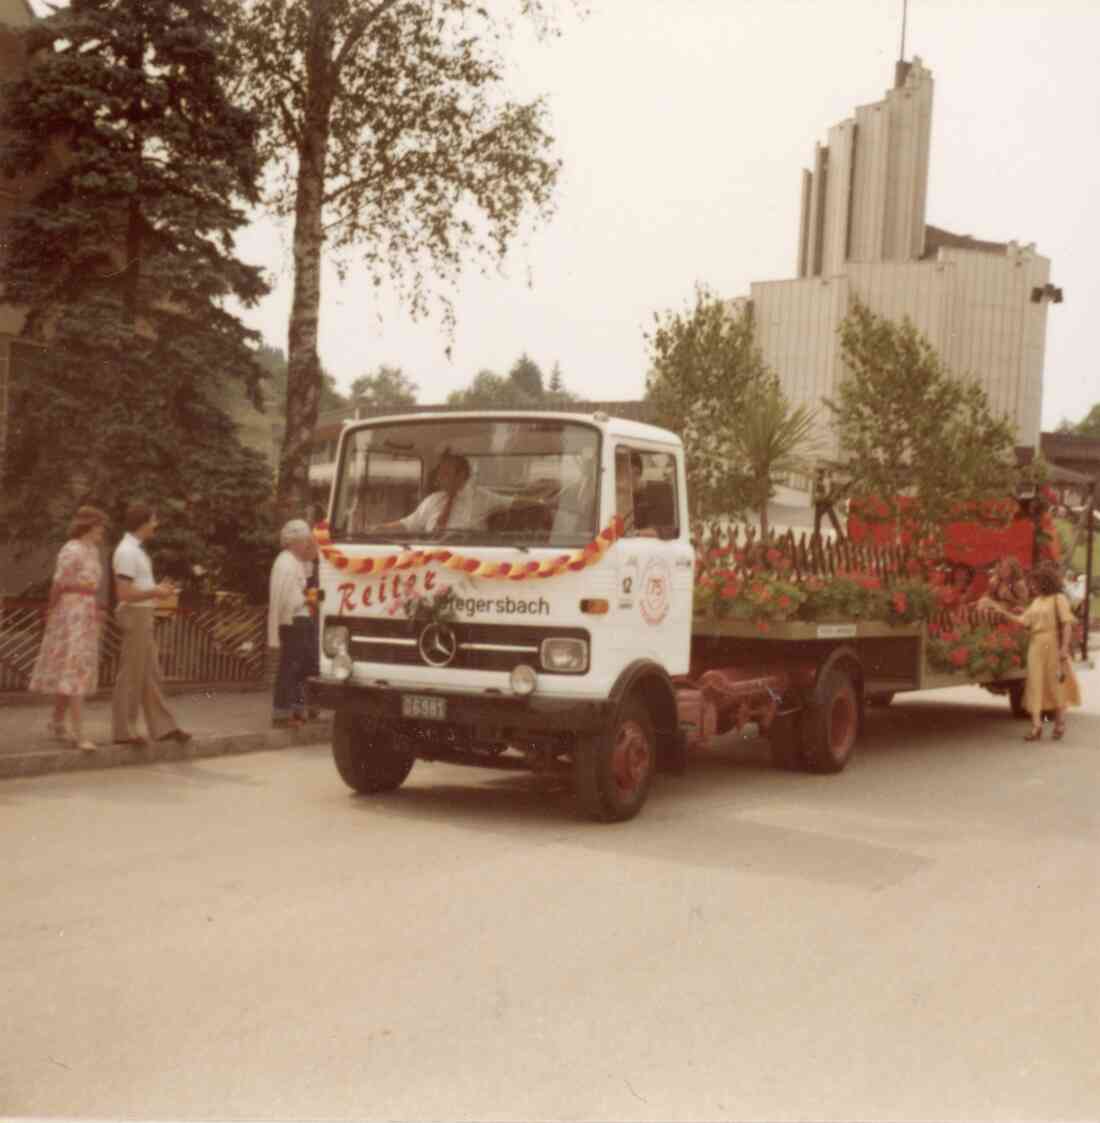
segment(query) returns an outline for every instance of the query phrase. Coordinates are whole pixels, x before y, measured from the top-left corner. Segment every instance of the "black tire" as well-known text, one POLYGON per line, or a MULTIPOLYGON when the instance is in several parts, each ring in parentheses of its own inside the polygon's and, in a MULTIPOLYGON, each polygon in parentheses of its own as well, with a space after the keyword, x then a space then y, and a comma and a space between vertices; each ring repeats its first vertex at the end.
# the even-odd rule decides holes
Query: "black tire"
POLYGON ((657 746, 653 724, 647 708, 636 695, 625 701, 604 733, 582 739, 578 746, 575 764, 577 796, 582 812, 588 817, 605 823, 632 819, 645 803, 657 764, 657 746))
POLYGON ((1025 681, 1014 681, 1009 684, 1007 693, 1012 716, 1017 719, 1028 719, 1030 715, 1024 706, 1024 697, 1026 685, 1025 681))
POLYGON ((337 770, 346 784, 360 794, 374 794, 395 790, 406 780, 415 762, 415 756, 396 747, 392 727, 347 711, 339 711, 335 714, 333 729, 333 755, 337 770))
POLYGON ((798 715, 794 713, 777 716, 768 731, 771 762, 774 768, 789 771, 803 770, 805 766, 803 759, 798 715))
POLYGON ((866 702, 870 705, 884 707, 889 706, 895 696, 895 692, 880 692, 867 695, 866 702))
POLYGON ((810 771, 823 774, 840 772, 846 766, 857 740, 861 724, 860 698, 852 677, 847 671, 835 666, 818 685, 816 693, 820 701, 809 703, 804 712, 802 726, 802 747, 806 768, 810 771))

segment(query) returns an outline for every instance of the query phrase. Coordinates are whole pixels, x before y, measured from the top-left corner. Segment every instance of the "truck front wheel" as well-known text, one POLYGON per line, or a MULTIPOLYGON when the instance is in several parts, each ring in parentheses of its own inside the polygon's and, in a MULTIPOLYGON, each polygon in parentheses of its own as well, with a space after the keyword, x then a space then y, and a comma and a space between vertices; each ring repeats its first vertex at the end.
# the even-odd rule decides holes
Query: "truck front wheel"
POLYGON ((577 748, 575 766, 578 798, 582 811, 591 818, 606 822, 628 820, 638 813, 646 800, 657 762, 656 740, 653 724, 647 709, 639 699, 635 697, 627 700, 604 732, 581 740, 577 748))
POLYGON ((860 725, 860 704, 857 690, 850 674, 838 666, 827 672, 818 689, 819 700, 806 706, 802 722, 803 742, 803 758, 809 771, 821 773, 835 773, 841 771, 846 765, 856 742, 860 725))
POLYGON ((415 761, 414 756, 399 749, 395 744, 395 737, 391 727, 348 711, 337 711, 333 727, 333 755, 337 770, 346 784, 355 791, 365 795, 396 790, 409 775, 415 761))

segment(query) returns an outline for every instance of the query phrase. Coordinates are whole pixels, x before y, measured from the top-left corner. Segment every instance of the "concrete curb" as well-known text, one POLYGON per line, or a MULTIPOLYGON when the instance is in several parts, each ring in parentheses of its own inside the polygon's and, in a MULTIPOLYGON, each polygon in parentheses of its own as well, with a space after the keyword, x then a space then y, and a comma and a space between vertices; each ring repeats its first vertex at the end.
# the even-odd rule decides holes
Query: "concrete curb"
POLYGON ((330 741, 332 730, 331 718, 313 722, 297 730, 246 731, 210 736, 196 735, 189 743, 153 742, 145 746, 104 745, 93 752, 84 752, 68 747, 0 756, 0 780, 145 764, 185 761, 266 750, 284 749, 330 741))

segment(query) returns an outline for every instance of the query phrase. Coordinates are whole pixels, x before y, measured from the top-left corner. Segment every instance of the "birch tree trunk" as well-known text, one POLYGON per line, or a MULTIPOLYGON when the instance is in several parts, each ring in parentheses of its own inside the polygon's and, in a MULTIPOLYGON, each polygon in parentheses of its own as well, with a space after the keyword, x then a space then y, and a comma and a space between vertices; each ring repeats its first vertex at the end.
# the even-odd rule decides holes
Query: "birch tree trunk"
POLYGON ((332 100, 332 51, 334 31, 331 11, 326 0, 310 0, 310 37, 306 60, 306 112, 298 148, 299 169, 297 176, 293 240, 294 286, 288 333, 286 431, 281 452, 276 497, 278 519, 307 516, 310 499, 308 470, 311 441, 317 420, 321 386, 321 370, 318 349, 323 234, 323 207, 332 100))

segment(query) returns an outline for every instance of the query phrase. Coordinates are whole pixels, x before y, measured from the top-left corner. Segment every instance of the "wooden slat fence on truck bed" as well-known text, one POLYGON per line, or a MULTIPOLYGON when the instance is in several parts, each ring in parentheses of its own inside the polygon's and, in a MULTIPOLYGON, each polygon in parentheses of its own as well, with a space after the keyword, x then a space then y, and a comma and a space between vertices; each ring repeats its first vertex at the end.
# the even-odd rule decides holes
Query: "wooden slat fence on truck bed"
MULTIPOLYGON (((266 607, 240 607, 219 606, 193 611, 182 611, 156 621, 156 634, 162 675, 168 683, 264 682, 266 649, 266 607)), ((45 628, 45 603, 9 600, 0 603, 0 692, 25 692, 45 628)), ((117 673, 120 633, 113 618, 106 621, 101 635, 99 688, 112 687, 117 673)))
POLYGON ((716 549, 728 550, 721 565, 743 574, 754 567, 776 570, 780 559, 787 563, 791 574, 796 581, 812 576, 826 579, 841 573, 859 572, 877 576, 886 587, 900 577, 910 576, 917 568, 922 574, 928 563, 926 559, 906 547, 863 544, 827 539, 804 532, 797 537, 793 531, 777 534, 771 532, 763 539, 755 527, 727 526, 715 522, 697 524, 693 536, 697 548, 704 554, 716 549))

